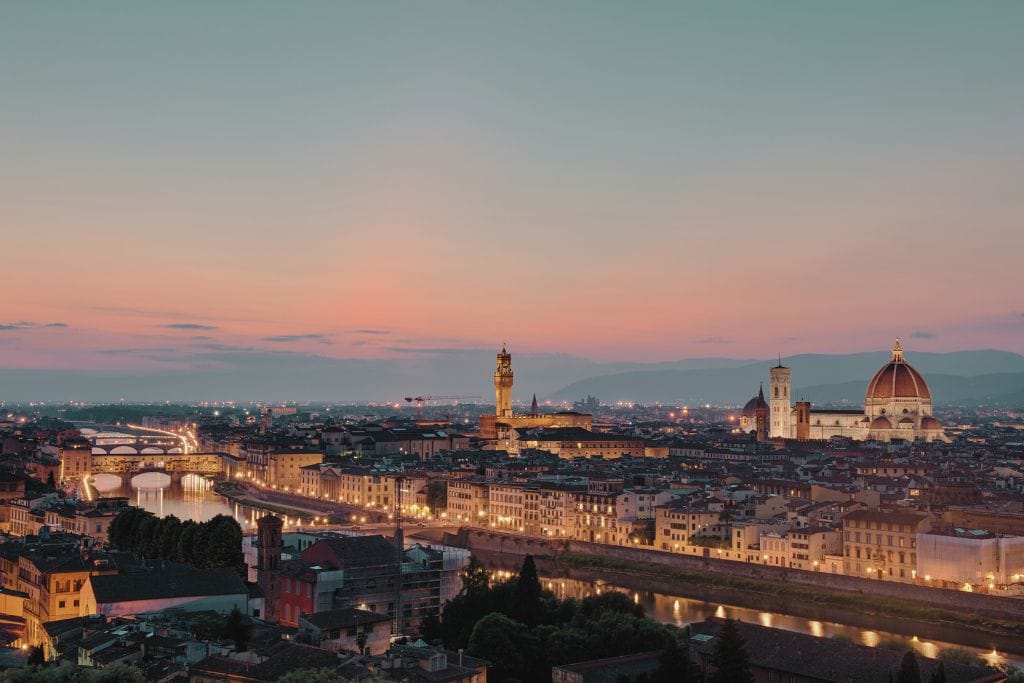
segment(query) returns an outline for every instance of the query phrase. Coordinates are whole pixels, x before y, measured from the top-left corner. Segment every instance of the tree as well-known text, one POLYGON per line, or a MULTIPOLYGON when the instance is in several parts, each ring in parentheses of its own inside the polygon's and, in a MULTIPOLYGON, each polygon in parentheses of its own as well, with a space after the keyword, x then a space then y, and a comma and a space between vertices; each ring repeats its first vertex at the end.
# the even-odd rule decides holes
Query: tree
POLYGON ((524 560, 516 582, 512 597, 513 601, 510 610, 513 616, 519 618, 530 627, 536 626, 540 622, 542 610, 542 600, 543 592, 533 556, 527 555, 524 560))
POLYGON ((41 646, 34 646, 30 648, 27 664, 31 667, 38 666, 46 666, 45 654, 41 646))
POLYGON ((426 491, 426 503, 432 513, 436 514, 440 510, 447 508, 447 482, 442 479, 433 479, 427 484, 426 491))
POLYGON ((214 568, 226 567, 234 569, 244 575, 245 568, 241 528, 233 518, 225 515, 217 515, 207 523, 208 533, 205 539, 206 543, 203 551, 202 566, 214 568))
POLYGON ((712 654, 711 661, 716 670, 709 679, 709 683, 753 683, 754 679, 750 668, 749 657, 744 640, 735 621, 727 618, 718 633, 712 654))
POLYGON ((55 490, 57 489, 54 472, 51 470, 48 474, 46 483, 49 488, 55 490))
POLYGON ((947 678, 944 661, 940 661, 938 665, 929 678, 929 683, 947 683, 947 678))
POLYGON ((904 655, 901 662, 901 666, 896 678, 896 683, 921 683, 921 678, 919 664, 913 651, 908 650, 904 655))
MULTIPOLYGON (((697 680, 696 668, 691 661, 687 645, 680 641, 680 637, 673 637, 666 648, 664 648, 659 656, 659 664, 653 675, 652 683, 691 683, 697 680)), ((687 629, 681 636, 688 642, 689 634, 687 629)))
POLYGON ((442 641, 442 637, 441 624, 439 618, 433 614, 428 614, 422 621, 420 627, 420 638, 429 643, 434 643, 442 641))
POLYGON ((100 669, 92 669, 80 668, 69 663, 65 663, 58 666, 44 667, 29 667, 13 669, 9 669, 0 674, 0 682, 5 683, 145 683, 145 679, 140 670, 133 666, 126 664, 118 664, 100 669))
POLYGON ((174 559, 178 562, 186 564, 194 564, 193 560, 194 556, 193 550, 198 524, 191 519, 183 523, 176 546, 174 555, 174 559))
POLYGON ((154 548, 156 556, 162 559, 175 559, 177 546, 183 527, 181 520, 175 516, 171 515, 161 519, 158 528, 158 539, 154 548))
POLYGON ((463 593, 479 595, 487 591, 490 586, 490 574, 480 561, 475 556, 471 556, 468 565, 461 571, 461 576, 463 583, 463 593))
POLYGON ((284 675, 277 679, 277 683, 346 683, 346 679, 342 678, 330 670, 321 668, 322 669, 302 669, 294 670, 284 675))
POLYGON ((243 652, 247 649, 251 634, 251 626, 236 606, 228 616, 224 623, 222 632, 224 637, 233 641, 237 652, 243 652))
POLYGON ((152 558, 157 556, 153 552, 159 550, 159 540, 156 538, 159 530, 160 520, 151 514, 141 520, 137 527, 135 535, 132 541, 131 549, 146 558, 152 558))
POLYGON ((645 611, 643 607, 635 602, 627 595, 619 591, 606 591, 599 595, 585 597, 579 604, 579 612, 583 617, 594 618, 606 612, 610 612, 638 617, 645 617, 645 611))
POLYGON ((516 677, 525 680, 537 680, 535 670, 539 660, 539 643, 526 625, 499 613, 492 613, 480 620, 473 629, 469 642, 468 654, 486 659, 492 663, 495 680, 501 681, 511 677, 516 677))

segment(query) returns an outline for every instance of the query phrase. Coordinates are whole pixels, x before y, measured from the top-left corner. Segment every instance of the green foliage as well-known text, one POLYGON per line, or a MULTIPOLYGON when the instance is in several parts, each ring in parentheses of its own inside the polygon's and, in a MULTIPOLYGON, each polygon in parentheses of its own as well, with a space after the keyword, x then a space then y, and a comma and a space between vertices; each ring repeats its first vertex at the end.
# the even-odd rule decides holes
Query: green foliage
POLYGON ((461 571, 461 576, 463 583, 463 591, 468 594, 480 594, 487 591, 490 586, 490 574, 480 561, 475 556, 471 556, 468 565, 461 571))
POLYGON ((479 621, 473 629, 469 642, 468 651, 471 655, 484 658, 491 662, 494 679, 500 682, 514 676, 518 676, 528 680, 535 680, 530 675, 536 667, 541 649, 538 638, 523 623, 516 621, 501 613, 492 613, 479 621))
POLYGON ((145 679, 140 670, 136 667, 125 664, 119 664, 100 669, 80 668, 68 663, 59 666, 45 667, 29 667, 18 669, 10 669, 0 674, 0 683, 145 683, 145 679))
POLYGON ((894 683, 921 683, 921 677, 919 665, 916 656, 913 651, 908 650, 905 654, 901 662, 901 666, 894 683))
MULTIPOLYGON (((586 660, 650 651, 679 645, 679 629, 645 618, 643 609, 623 593, 612 591, 580 600, 560 600, 543 590, 536 575, 536 567, 531 557, 518 576, 510 581, 489 585, 478 571, 469 569, 463 574, 479 579, 467 585, 461 595, 447 603, 437 632, 439 641, 451 649, 466 648, 469 653, 492 661, 495 681, 526 680, 547 680, 551 667, 586 660), (520 616, 525 614, 536 622, 532 626, 520 616)), ((433 625, 428 628, 433 641, 433 625)), ((427 628, 420 635, 426 638, 427 628)))
MULTIPOLYGON (((353 680, 341 677, 331 670, 322 668, 320 669, 298 669, 290 672, 278 678, 276 683, 355 683, 353 680)), ((357 683, 383 683, 394 680, 378 676, 373 676, 371 677, 360 677, 357 683)))
POLYGON ((212 641, 219 640, 223 635, 225 628, 225 620, 221 617, 215 614, 200 614, 191 620, 191 630, 194 638, 203 641, 212 641))
POLYGON ((244 569, 244 555, 242 549, 242 530, 234 519, 225 515, 218 515, 207 522, 197 523, 191 521, 183 522, 175 516, 160 518, 140 508, 128 507, 120 512, 111 522, 108 534, 110 544, 121 550, 135 552, 148 559, 159 559, 175 561, 201 568, 231 568, 242 573, 244 569))
POLYGON ((1005 673, 1006 675, 1006 679, 1005 683, 1024 683, 1024 669, 1020 669, 1012 666, 1007 666, 1005 673))
POLYGON ((949 647, 941 650, 937 658, 944 662, 957 663, 971 666, 982 667, 987 666, 984 660, 976 654, 963 648, 957 647, 949 647))
POLYGON ((222 633, 224 637, 234 642, 236 652, 242 652, 247 649, 251 634, 251 626, 236 606, 225 620, 222 633))
POLYGON ((709 683, 753 683, 754 679, 750 668, 749 655, 746 650, 746 644, 734 620, 727 618, 715 638, 715 643, 711 659, 716 671, 709 679, 709 683))
POLYGON ((659 655, 659 665, 652 676, 652 683, 695 683, 698 679, 699 673, 697 668, 690 659, 688 648, 689 632, 687 628, 681 637, 673 637, 659 655))
POLYGON ((41 646, 34 646, 29 649, 28 666, 45 666, 46 662, 44 652, 41 646))
POLYGON ((518 618, 532 628, 541 622, 543 608, 542 601, 543 593, 534 559, 531 555, 527 555, 524 560, 513 591, 512 615, 518 618))
POLYGON ((447 508, 447 481, 440 479, 433 479, 427 484, 426 491, 426 504, 434 514, 447 508))

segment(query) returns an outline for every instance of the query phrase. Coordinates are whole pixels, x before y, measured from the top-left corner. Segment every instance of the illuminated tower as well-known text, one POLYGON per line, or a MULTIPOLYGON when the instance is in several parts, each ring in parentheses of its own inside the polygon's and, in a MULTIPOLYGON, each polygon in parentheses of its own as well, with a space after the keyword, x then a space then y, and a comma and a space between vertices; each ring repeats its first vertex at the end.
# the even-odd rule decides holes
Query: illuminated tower
POLYGON ((770 422, 769 437, 774 438, 791 438, 790 428, 791 412, 790 394, 791 382, 791 369, 782 366, 780 358, 779 365, 770 369, 770 422))
POLYGON ((512 417, 512 400, 513 372, 511 366, 511 356, 503 345, 501 352, 497 354, 497 363, 494 375, 494 383, 496 394, 496 418, 512 417))

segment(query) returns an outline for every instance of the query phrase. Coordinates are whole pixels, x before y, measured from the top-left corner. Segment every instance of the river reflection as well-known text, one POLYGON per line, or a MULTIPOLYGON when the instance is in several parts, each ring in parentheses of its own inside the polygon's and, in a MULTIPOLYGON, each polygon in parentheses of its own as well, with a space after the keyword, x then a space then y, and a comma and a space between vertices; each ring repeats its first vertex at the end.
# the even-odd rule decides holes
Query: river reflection
MULTIPOLYGON (((212 480, 196 475, 186 475, 178 482, 164 474, 155 472, 139 475, 128 481, 120 481, 118 477, 94 482, 101 497, 126 497, 135 505, 151 512, 160 517, 173 515, 183 520, 207 521, 218 515, 227 515, 238 521, 244 532, 254 532, 258 518, 267 515, 267 511, 232 502, 214 492, 212 480)), ((286 528, 317 528, 317 522, 313 516, 278 515, 286 528)))
POLYGON ((919 654, 931 658, 937 657, 943 648, 958 647, 977 653, 991 666, 1010 664, 1019 667, 1024 666, 1024 656, 1010 655, 934 640, 924 640, 895 633, 868 629, 826 621, 809 619, 784 614, 710 602, 703 600, 652 592, 635 591, 599 582, 591 582, 562 578, 542 578, 543 586, 560 598, 581 598, 609 591, 619 591, 631 596, 634 602, 644 607, 649 616, 663 622, 679 626, 704 620, 709 617, 731 618, 768 627, 798 632, 820 637, 838 637, 874 648, 886 640, 908 641, 919 654))

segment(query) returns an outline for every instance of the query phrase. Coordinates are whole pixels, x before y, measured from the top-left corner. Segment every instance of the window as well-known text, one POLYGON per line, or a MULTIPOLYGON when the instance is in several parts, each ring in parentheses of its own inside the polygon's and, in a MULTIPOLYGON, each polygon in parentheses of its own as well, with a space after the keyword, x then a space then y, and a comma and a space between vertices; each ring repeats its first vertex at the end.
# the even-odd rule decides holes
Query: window
POLYGON ((60 609, 64 609, 66 606, 66 601, 62 600, 58 602, 58 608, 60 609))

